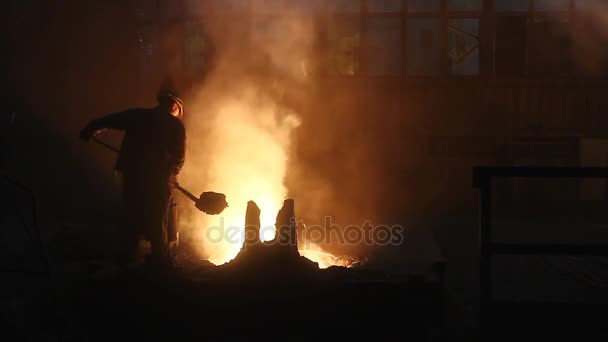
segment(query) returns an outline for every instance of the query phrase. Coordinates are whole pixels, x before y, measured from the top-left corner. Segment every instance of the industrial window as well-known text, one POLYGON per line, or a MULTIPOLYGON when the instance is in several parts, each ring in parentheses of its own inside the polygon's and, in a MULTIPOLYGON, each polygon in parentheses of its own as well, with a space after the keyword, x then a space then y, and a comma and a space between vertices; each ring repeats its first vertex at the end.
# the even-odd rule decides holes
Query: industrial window
POLYGON ((408 76, 418 77, 439 76, 442 68, 441 65, 443 49, 442 46, 442 34, 441 27, 442 20, 440 16, 444 0, 407 0, 407 16, 405 19, 406 37, 405 62, 405 71, 408 76))
POLYGON ((351 76, 359 73, 360 60, 361 34, 360 21, 358 17, 338 17, 330 20, 328 31, 328 58, 329 74, 351 76))
POLYGON ((529 0, 496 0, 494 5, 497 12, 528 12, 529 6, 529 0))
POLYGON ((526 66, 526 50, 528 27, 529 0, 495 0, 494 4, 496 13, 494 20, 494 41, 492 54, 494 61, 494 73, 501 76, 520 76, 525 74, 526 66))
POLYGON ((452 11, 467 12, 473 11, 477 12, 482 10, 482 0, 447 0, 447 7, 448 11, 452 11))
POLYGON ((339 13, 359 13, 361 9, 361 0, 330 0, 329 5, 330 12, 339 13))
POLYGON ((448 55, 450 63, 450 74, 455 75, 469 76, 479 74, 480 62, 480 58, 479 49, 480 45, 479 34, 479 24, 480 20, 475 18, 466 18, 464 19, 450 19, 448 23, 448 55))
POLYGON ((414 76, 434 76, 439 75, 440 71, 441 50, 440 47, 440 22, 439 18, 409 18, 407 22, 407 74, 414 76))
POLYGON ((482 8, 482 0, 447 0, 446 4, 448 17, 446 25, 447 29, 447 45, 446 49, 448 65, 447 68, 449 74, 459 76, 472 76, 480 74, 480 20, 482 8))
POLYGON ((367 0, 367 10, 372 13, 397 13, 401 11, 402 5, 402 0, 367 0))
POLYGON ((401 50, 402 39, 401 32, 401 20, 397 18, 370 18, 367 22, 366 32, 367 50, 367 73, 372 76, 395 75, 397 76, 401 74, 402 55, 401 50))
POLYGON ((536 0, 532 1, 524 0, 494 0, 495 13, 493 17, 494 29, 493 50, 494 70, 497 75, 541 75, 562 76, 570 74, 572 70, 572 60, 571 29, 572 23, 570 9, 572 4, 578 6, 580 0, 536 0))
POLYGON ((251 0, 251 7, 253 11, 258 13, 271 12, 285 12, 287 11, 303 13, 317 13, 322 11, 324 6, 324 0, 251 0))
POLYGON ((567 30, 569 27, 567 19, 563 19, 547 16, 549 17, 537 17, 533 18, 530 28, 529 57, 529 70, 530 74, 553 75, 567 75, 570 71, 570 66, 569 64, 571 52, 569 36, 567 30))
POLYGON ((569 7, 569 0, 535 0, 534 3, 534 10, 537 11, 567 11, 569 7))
POLYGON ((570 0, 534 0, 533 5, 534 13, 529 26, 528 58, 529 62, 528 69, 529 74, 566 76, 571 73, 571 35, 570 0))
POLYGON ((587 11, 604 10, 608 8, 608 2, 605 0, 578 0, 575 3, 576 10, 587 11))
MULTIPOLYGON (((592 47, 582 47, 580 42, 572 42, 571 36, 586 37, 578 31, 591 30, 595 25, 591 19, 608 10, 608 1, 604 0, 307 0, 177 0, 173 1, 133 0, 141 8, 151 4, 164 4, 169 7, 160 9, 162 14, 180 15, 187 18, 200 12, 230 13, 232 21, 253 15, 274 16, 297 13, 312 15, 318 26, 318 46, 324 57, 322 70, 325 74, 350 76, 361 74, 372 76, 396 76, 405 75, 417 77, 449 75, 456 76, 473 76, 485 73, 500 75, 566 75, 573 71, 573 54, 591 51, 592 47)), ((143 21, 155 21, 158 16, 147 9, 135 13, 143 21)), ((203 44, 192 34, 187 53, 194 57, 197 44, 203 44)), ((587 35, 587 40, 596 37, 594 33, 587 35)))
POLYGON ((413 13, 436 13, 440 11, 441 7, 441 0, 409 0, 407 4, 408 8, 408 12, 413 13))
POLYGON ((523 16, 501 16, 495 18, 495 25, 494 48, 493 54, 494 58, 494 70, 497 75, 506 76, 520 76, 524 74, 526 62, 526 47, 527 25, 527 17, 523 16))

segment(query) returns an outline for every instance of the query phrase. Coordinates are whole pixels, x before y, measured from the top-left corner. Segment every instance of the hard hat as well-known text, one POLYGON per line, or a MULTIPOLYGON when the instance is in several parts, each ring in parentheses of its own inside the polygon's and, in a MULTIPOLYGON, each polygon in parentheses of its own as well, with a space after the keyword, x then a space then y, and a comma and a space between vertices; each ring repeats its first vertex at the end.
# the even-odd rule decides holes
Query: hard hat
POLYGON ((157 99, 160 103, 164 99, 170 99, 178 104, 180 107, 183 116, 184 111, 184 107, 183 101, 169 80, 165 80, 162 85, 157 95, 157 99))

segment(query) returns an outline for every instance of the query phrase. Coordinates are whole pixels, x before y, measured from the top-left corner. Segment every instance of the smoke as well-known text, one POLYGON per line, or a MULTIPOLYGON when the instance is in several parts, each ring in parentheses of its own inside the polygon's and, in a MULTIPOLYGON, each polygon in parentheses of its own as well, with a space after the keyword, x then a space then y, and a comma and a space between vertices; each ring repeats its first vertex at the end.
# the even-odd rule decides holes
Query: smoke
MULTIPOLYGON (((369 110, 365 93, 319 81, 319 66, 333 63, 324 42, 318 17, 292 13, 280 16, 252 16, 243 21, 236 21, 220 16, 205 19, 206 28, 215 52, 214 63, 203 84, 196 88, 187 103, 186 124, 188 136, 187 161, 179 182, 193 191, 214 191, 226 193, 230 207, 222 215, 211 217, 192 210, 192 205, 181 206, 189 209, 182 214, 181 226, 200 248, 201 256, 217 264, 230 261, 240 250, 247 201, 254 200, 261 209, 262 239, 272 239, 276 214, 285 198, 294 198, 296 205, 296 216, 307 225, 322 225, 327 215, 342 227, 380 218, 384 210, 378 200, 394 184, 382 174, 384 153, 377 153, 382 148, 376 145, 380 135, 387 137, 398 134, 399 113, 387 112, 380 124, 373 116, 365 115, 369 110), (227 231, 237 225, 236 234, 227 231)), ((313 252, 306 255, 312 259, 326 258, 320 249, 339 255, 363 252, 364 246, 350 245, 334 245, 333 241, 320 247, 307 244, 313 252)), ((393 198, 403 199, 402 194, 394 193, 393 198)), ((396 96, 390 91, 387 96, 396 96)))
POLYGON ((284 183, 289 163, 289 153, 293 130, 301 124, 301 115, 294 104, 305 101, 311 84, 309 76, 309 62, 313 39, 313 20, 305 17, 276 18, 270 21, 253 21, 250 40, 233 28, 232 34, 226 34, 223 22, 211 22, 208 28, 211 38, 218 49, 215 64, 204 85, 195 90, 193 98, 188 101, 186 124, 188 136, 187 162, 179 181, 188 188, 209 190, 226 193, 230 207, 219 216, 208 216, 192 211, 185 213, 184 222, 193 231, 194 241, 198 240, 203 256, 216 264, 221 264, 234 258, 242 246, 242 237, 247 201, 254 200, 261 209, 262 240, 271 240, 274 236, 274 226, 276 215, 288 193, 284 183), (297 89, 302 93, 295 99, 290 99, 288 88, 297 89))

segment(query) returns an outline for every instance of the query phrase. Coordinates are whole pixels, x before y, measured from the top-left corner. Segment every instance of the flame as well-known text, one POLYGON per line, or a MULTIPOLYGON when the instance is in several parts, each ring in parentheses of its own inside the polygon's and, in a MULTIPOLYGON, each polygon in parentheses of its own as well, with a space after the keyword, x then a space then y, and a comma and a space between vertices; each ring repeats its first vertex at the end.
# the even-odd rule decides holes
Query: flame
POLYGON ((270 100, 260 102, 257 93, 250 88, 238 97, 224 99, 213 121, 210 140, 213 144, 209 161, 209 188, 226 194, 230 206, 219 216, 207 216, 203 225, 208 228, 204 230, 203 244, 210 262, 219 265, 230 261, 237 255, 242 246, 244 235, 244 224, 247 202, 253 199, 261 210, 261 241, 273 240, 275 233, 275 217, 288 193, 283 183, 287 168, 287 156, 291 131, 299 124, 299 120, 295 114, 281 112, 280 107, 270 100))
POLYGON ((313 261, 318 263, 320 269, 324 269, 328 268, 332 266, 340 266, 349 268, 353 267, 357 264, 357 260, 347 257, 337 257, 330 253, 323 251, 318 245, 310 244, 305 248, 300 245, 299 250, 299 254, 313 261))
MULTIPOLYGON (((276 216, 287 194, 287 190, 283 183, 287 171, 289 142, 292 131, 300 124, 299 119, 294 113, 284 113, 280 107, 270 100, 260 101, 260 94, 250 89, 237 98, 229 98, 224 101, 212 123, 212 135, 210 139, 214 144, 214 148, 209 150, 211 154, 208 167, 210 179, 208 188, 222 192, 227 195, 229 206, 220 216, 204 216, 203 246, 210 262, 216 265, 224 264, 235 258, 242 246, 244 239, 244 225, 247 202, 253 199, 261 210, 261 228, 260 237, 262 241, 270 241, 276 236, 275 225, 276 216)), ((336 257, 312 243, 301 249, 300 254, 318 263, 320 268, 327 268, 333 265, 352 267, 353 261, 336 257)))

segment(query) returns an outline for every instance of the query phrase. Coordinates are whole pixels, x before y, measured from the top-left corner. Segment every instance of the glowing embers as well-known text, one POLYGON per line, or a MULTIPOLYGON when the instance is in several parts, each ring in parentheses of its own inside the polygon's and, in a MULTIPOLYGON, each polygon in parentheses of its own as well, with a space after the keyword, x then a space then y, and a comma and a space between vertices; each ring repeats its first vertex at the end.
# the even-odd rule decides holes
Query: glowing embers
POLYGON ((261 210, 254 201, 249 201, 245 218, 245 231, 244 242, 238 255, 230 264, 239 267, 243 266, 251 269, 266 268, 286 270, 318 268, 324 269, 333 266, 352 267, 357 261, 346 257, 340 258, 324 251, 315 245, 303 250, 298 250, 298 225, 296 220, 294 202, 291 198, 284 201, 283 206, 276 216, 276 234, 273 239, 265 241, 261 240, 261 210))

